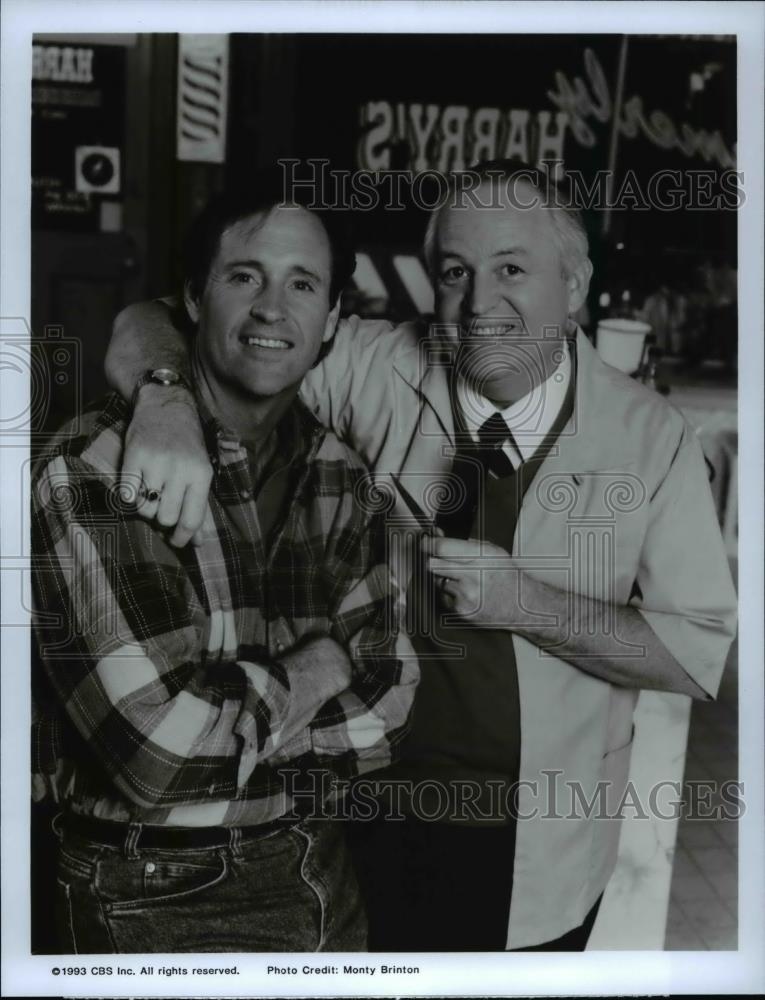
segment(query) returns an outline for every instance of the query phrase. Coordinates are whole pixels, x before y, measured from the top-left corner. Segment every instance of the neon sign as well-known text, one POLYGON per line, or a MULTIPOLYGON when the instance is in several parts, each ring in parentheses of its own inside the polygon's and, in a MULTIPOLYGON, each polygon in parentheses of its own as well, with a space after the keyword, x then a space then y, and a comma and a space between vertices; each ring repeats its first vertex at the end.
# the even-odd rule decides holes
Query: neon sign
MULTIPOLYGON (((601 139, 593 124, 604 126, 613 121, 614 109, 611 89, 599 60, 591 49, 584 50, 584 76, 571 79, 561 71, 554 73, 555 87, 546 94, 556 110, 532 111, 520 108, 480 107, 474 110, 466 106, 377 101, 368 101, 360 107, 361 138, 356 151, 359 168, 373 171, 391 169, 395 147, 406 145, 409 168, 412 172, 462 170, 481 159, 518 157, 530 162, 565 159, 565 144, 569 135, 582 148, 596 147, 601 139)), ((660 149, 674 149, 689 157, 699 156, 724 168, 735 167, 735 156, 719 132, 693 128, 687 122, 677 125, 667 113, 659 109, 647 113, 642 97, 634 95, 622 103, 618 125, 621 136, 631 140, 641 136, 660 149)))

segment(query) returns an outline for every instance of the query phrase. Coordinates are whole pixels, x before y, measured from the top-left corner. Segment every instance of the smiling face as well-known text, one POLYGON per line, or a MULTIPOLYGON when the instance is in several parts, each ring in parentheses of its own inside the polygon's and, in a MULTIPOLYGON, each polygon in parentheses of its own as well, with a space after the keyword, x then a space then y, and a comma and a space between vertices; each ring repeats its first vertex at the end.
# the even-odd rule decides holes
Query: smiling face
POLYGON ((435 234, 436 315, 440 323, 455 327, 460 340, 459 365, 462 373, 481 394, 503 406, 515 402, 548 377, 559 363, 569 315, 585 301, 591 268, 586 260, 566 276, 550 211, 537 204, 525 209, 540 198, 527 182, 517 183, 515 200, 502 185, 493 193, 486 182, 478 190, 476 204, 445 208, 438 219, 435 234))
POLYGON ((303 378, 317 358, 322 343, 334 330, 338 307, 330 311, 331 248, 324 226, 312 213, 297 207, 277 207, 233 223, 221 236, 200 300, 194 300, 187 288, 186 305, 192 320, 198 324, 197 337, 198 353, 208 385, 217 401, 224 405, 227 417, 236 423, 235 410, 258 401, 272 401, 294 396, 303 378))

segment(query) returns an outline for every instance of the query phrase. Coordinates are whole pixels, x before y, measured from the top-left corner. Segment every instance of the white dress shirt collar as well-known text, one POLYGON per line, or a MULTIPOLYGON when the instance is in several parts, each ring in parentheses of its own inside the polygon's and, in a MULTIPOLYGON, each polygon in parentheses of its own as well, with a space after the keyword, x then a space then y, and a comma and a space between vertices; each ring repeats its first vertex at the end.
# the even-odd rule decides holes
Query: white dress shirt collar
POLYGON ((528 394, 503 410, 480 394, 462 377, 457 378, 457 399, 467 431, 474 441, 478 442, 478 430, 485 421, 499 411, 514 439, 505 443, 503 450, 515 467, 532 457, 551 429, 563 406, 572 375, 572 363, 568 342, 563 340, 563 358, 553 373, 542 383, 533 388, 528 394))

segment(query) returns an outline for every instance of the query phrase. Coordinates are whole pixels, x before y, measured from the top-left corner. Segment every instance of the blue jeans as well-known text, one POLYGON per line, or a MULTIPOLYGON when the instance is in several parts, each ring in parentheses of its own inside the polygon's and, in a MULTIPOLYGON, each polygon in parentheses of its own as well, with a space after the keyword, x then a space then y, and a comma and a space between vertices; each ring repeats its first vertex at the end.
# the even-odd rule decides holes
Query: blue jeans
POLYGON ((366 947, 366 922, 341 823, 307 821, 223 848, 162 850, 117 848, 65 832, 60 843, 56 892, 56 925, 61 954, 151 953, 364 951, 366 947))

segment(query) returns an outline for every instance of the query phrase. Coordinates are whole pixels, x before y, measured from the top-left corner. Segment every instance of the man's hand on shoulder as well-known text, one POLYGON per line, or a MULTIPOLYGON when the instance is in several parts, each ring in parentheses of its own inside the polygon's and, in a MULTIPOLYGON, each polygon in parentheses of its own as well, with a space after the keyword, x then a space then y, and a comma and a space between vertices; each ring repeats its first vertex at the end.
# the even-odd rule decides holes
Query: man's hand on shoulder
POLYGON ((139 515, 149 520, 156 519, 162 527, 175 529, 170 538, 171 544, 182 548, 203 525, 212 475, 212 469, 193 397, 186 388, 149 385, 140 388, 137 398, 134 414, 126 435, 121 487, 131 496, 140 490, 137 503, 139 515), (153 493, 159 493, 158 499, 152 499, 153 493))

